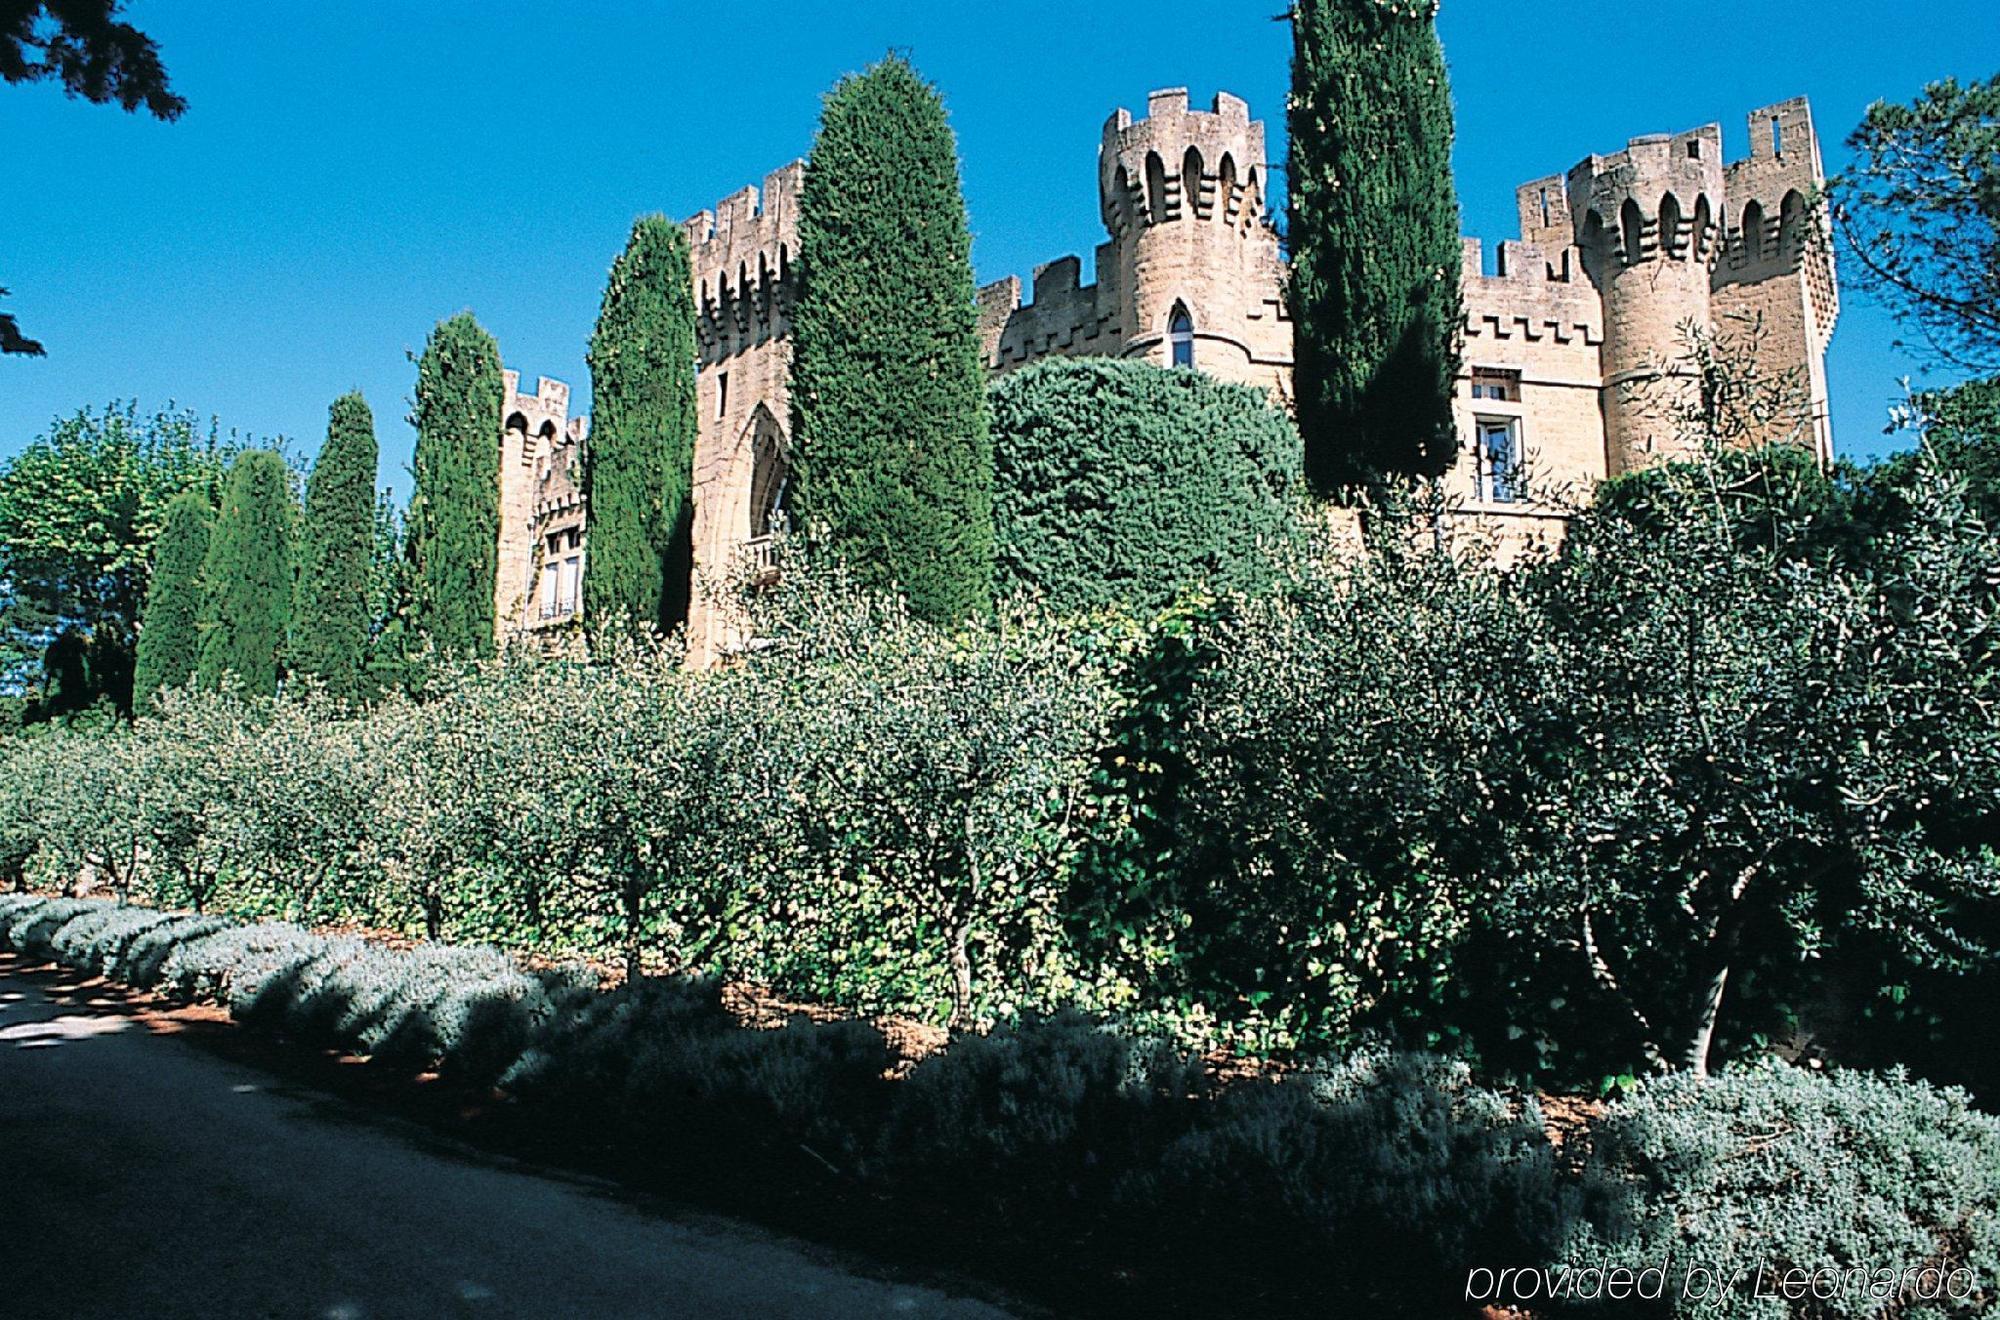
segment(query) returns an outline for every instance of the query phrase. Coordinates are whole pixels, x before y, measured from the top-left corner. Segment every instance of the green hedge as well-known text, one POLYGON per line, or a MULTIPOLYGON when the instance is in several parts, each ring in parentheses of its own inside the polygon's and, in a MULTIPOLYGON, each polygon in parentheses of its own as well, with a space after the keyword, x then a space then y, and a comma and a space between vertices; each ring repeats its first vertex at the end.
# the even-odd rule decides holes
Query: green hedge
POLYGON ((1288 418, 1264 392, 1190 371, 1117 360, 1079 359, 1041 362, 1000 379, 991 389, 996 471, 995 511, 1001 591, 1039 593, 1060 611, 1121 605, 1145 612, 1163 606, 1185 588, 1252 589, 1272 581, 1274 568, 1300 544, 1295 505, 1300 477, 1300 442, 1288 418))
POLYGON ((997 1229, 1054 1263, 1084 1241, 1096 1261, 1133 1263, 1161 1297, 1148 1313, 1359 1314, 1432 1319, 1515 1297, 1540 1315, 1949 1317, 1989 1313, 2000 1293, 2000 1120, 1972 1109, 1962 1094, 1891 1076, 1768 1066, 1646 1081, 1557 1151, 1534 1099, 1480 1087, 1463 1064, 1371 1047, 1308 1070, 1219 1080, 1188 1052, 1083 1015, 1038 1016, 958 1038, 895 1080, 880 1029, 857 1019, 746 1030, 724 1009, 716 980, 662 977, 603 991, 581 970, 526 971, 495 950, 427 945, 405 953, 284 923, 254 923, 31 895, 0 895, 0 947, 182 998, 222 1003, 245 1024, 369 1055, 376 1064, 497 1083, 520 1102, 514 1122, 580 1129, 679 1166, 711 1162, 736 1184, 759 1152, 782 1152, 796 1171, 805 1142, 815 1168, 915 1214, 940 1214, 973 1244, 997 1229), (1758 1266, 1771 1293, 1794 1271, 1870 1272, 1841 1299, 1757 1296, 1758 1266), (1602 1297, 1604 1279, 1658 1268, 1660 1299, 1602 1297), (1696 1270, 1742 1267, 1748 1275, 1711 1293, 1696 1270), (1898 1301, 1870 1291, 1883 1270, 1895 1274, 1898 1301))

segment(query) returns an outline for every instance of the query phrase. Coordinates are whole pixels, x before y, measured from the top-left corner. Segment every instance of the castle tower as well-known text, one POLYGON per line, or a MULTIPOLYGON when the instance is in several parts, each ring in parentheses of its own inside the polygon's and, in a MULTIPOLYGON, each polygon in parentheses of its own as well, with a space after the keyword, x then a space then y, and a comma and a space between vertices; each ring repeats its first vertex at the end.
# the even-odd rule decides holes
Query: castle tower
POLYGON ((501 639, 538 624, 573 616, 580 607, 583 510, 578 465, 587 428, 586 418, 568 418, 569 386, 561 381, 541 377, 533 394, 521 393, 519 371, 504 370, 500 474, 500 524, 495 592, 495 627, 501 639), (559 566, 556 581, 543 583, 544 545, 552 523, 562 522, 563 541, 555 557, 567 565, 566 554, 576 561, 565 570, 559 566))
POLYGON ((1775 419, 1764 441, 1804 440, 1824 463, 1833 457, 1824 356, 1839 312, 1838 291, 1823 201, 1824 172, 1807 100, 1796 98, 1749 114, 1751 155, 1726 167, 1728 210, 1721 217, 1712 281, 1717 328, 1741 334, 1746 326, 1757 325, 1763 337, 1758 350, 1763 371, 1802 367, 1804 417, 1775 419))
MULTIPOLYGON (((1163 365, 1190 364, 1220 378, 1280 389, 1289 374, 1292 351, 1290 325, 1281 308, 1282 262, 1268 210, 1264 125, 1251 119, 1246 102, 1225 92, 1216 94, 1210 111, 1191 111, 1185 87, 1152 92, 1146 119, 1136 121, 1122 108, 1104 126, 1099 158, 1100 211, 1111 240, 1099 254, 1099 287, 1113 292, 1125 357, 1143 357, 1163 365)), ((1036 301, 1044 299, 1042 274, 1038 271, 1036 301)))
POLYGON ((766 176, 761 190, 748 186, 686 222, 697 310, 699 426, 694 459, 692 540, 695 578, 690 595, 688 634, 691 660, 707 664, 736 639, 716 593, 724 591, 740 555, 762 553, 783 524, 783 505, 790 469, 790 318, 796 295, 797 214, 804 164, 794 162, 766 176))
POLYGON ((1682 445, 1675 416, 1699 385, 1679 364, 1685 353, 1681 328, 1689 324, 1704 332, 1712 328, 1710 288, 1725 194, 1719 127, 1711 125, 1687 133, 1634 138, 1625 151, 1610 157, 1591 156, 1570 171, 1565 191, 1583 267, 1603 300, 1603 402, 1608 474, 1613 476, 1673 457, 1682 445))

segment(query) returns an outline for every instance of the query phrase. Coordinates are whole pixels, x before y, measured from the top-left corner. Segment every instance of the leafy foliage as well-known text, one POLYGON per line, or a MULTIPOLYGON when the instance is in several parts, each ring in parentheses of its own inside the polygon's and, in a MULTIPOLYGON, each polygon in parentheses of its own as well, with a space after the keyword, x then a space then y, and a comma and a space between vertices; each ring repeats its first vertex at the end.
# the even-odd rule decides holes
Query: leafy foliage
POLYGON ((1594 1223, 1583 1223, 1562 1256, 1569 1261, 1635 1270, 1673 1262, 1673 1283, 1653 1307, 1619 1305, 1616 1314, 1724 1316, 1752 1320, 1799 1315, 1851 1316, 1981 1314, 1992 1305, 2000 1255, 2000 1122, 1972 1108, 1963 1093, 1933 1089, 1901 1077, 1839 1072, 1821 1078, 1796 1069, 1768 1065, 1727 1070, 1704 1082, 1683 1075, 1648 1081, 1611 1113, 1592 1135, 1591 1169, 1623 1203, 1594 1223), (1831 1268, 1842 1277, 1837 1296, 1788 1300, 1775 1295, 1777 1280, 1792 1269, 1814 1274, 1831 1268), (1754 1279, 1689 1298, 1680 1280, 1695 1266, 1733 1278, 1737 1269, 1764 1273, 1763 1298, 1754 1279), (1901 1276, 1923 1268, 1937 1273, 1922 1285, 1901 1276), (1889 1292, 1878 1291, 1884 1271, 1898 1277, 1889 1292))
POLYGON ((1189 586, 1238 591, 1268 585, 1279 557, 1298 548, 1299 446, 1291 421, 1259 390, 1139 362, 1058 358, 1002 377, 990 392, 996 460, 994 505, 1001 591, 1033 591, 1059 611, 1120 605, 1141 611, 1158 610, 1189 586))
POLYGON ((75 704, 87 706, 102 696, 123 711, 131 708, 130 675, 138 618, 146 597, 153 546, 172 498, 185 491, 198 492, 212 504, 219 503, 225 473, 239 445, 210 427, 204 431, 193 413, 168 411, 142 418, 134 404, 113 405, 100 412, 86 409, 58 422, 9 462, 0 477, 0 577, 6 588, 0 603, 0 662, 11 685, 49 677, 38 671, 41 655, 60 631, 72 630, 107 659, 99 668, 108 681, 75 704))
POLYGON ((985 380, 977 341, 970 245, 955 146, 941 97, 906 60, 893 54, 864 73, 844 79, 828 94, 805 175, 799 218, 800 286, 793 318, 792 400, 796 506, 804 528, 849 562, 865 586, 900 588, 919 618, 940 624, 990 608, 993 579, 992 447, 985 412, 985 380))
POLYGON ((337 696, 351 699, 361 694, 371 628, 371 560, 377 535, 375 474, 379 455, 370 409, 359 392, 338 398, 331 407, 327 438, 306 485, 296 626, 289 654, 292 671, 316 678, 337 696))
POLYGON ((1457 440, 1451 409, 1460 316, 1461 229, 1450 163, 1453 121, 1447 74, 1435 27, 1436 0, 1298 0, 1291 12, 1294 48, 1288 117, 1290 297, 1295 326, 1295 386, 1307 477, 1321 494, 1398 475, 1438 475, 1449 466, 1457 440))
POLYGON ((290 471, 280 454, 267 450, 247 450, 236 458, 221 502, 202 575, 204 594, 197 679, 211 688, 233 679, 248 691, 268 695, 275 692, 292 613, 294 585, 293 528, 295 518, 290 471))
POLYGON ((13 84, 52 79, 60 82, 67 94, 98 104, 115 101, 129 112, 143 107, 160 120, 174 120, 184 112, 187 102, 172 91, 155 42, 129 24, 117 20, 124 0, 13 0, 0 9, 0 80, 13 84))
POLYGON ((208 551, 214 510, 204 494, 185 491, 168 503, 164 526, 156 544, 152 575, 136 649, 134 684, 135 706, 142 709, 163 689, 184 687, 195 673, 199 655, 199 622, 205 599, 203 571, 208 551))
POLYGON ((669 628, 685 620, 691 559, 693 457, 696 434, 694 311, 687 239, 681 228, 656 215, 639 218, 612 269, 588 355, 592 381, 593 415, 585 481, 591 515, 589 565, 584 585, 586 616, 603 623, 623 619, 643 627, 669 628))
POLYGON ((1848 142, 1854 161, 1830 186, 1836 220, 1852 260, 1846 267, 1901 320, 1921 331, 1937 359, 1985 374, 2000 369, 2000 76, 1961 85, 1955 78, 1932 83, 1910 103, 1875 102, 1848 142))
POLYGON ((443 654, 471 657, 489 656, 494 651, 499 512, 499 474, 503 387, 498 345, 468 311, 435 326, 420 357, 413 424, 418 432, 414 460, 415 490, 407 517, 409 553, 413 564, 411 615, 417 632, 443 654))

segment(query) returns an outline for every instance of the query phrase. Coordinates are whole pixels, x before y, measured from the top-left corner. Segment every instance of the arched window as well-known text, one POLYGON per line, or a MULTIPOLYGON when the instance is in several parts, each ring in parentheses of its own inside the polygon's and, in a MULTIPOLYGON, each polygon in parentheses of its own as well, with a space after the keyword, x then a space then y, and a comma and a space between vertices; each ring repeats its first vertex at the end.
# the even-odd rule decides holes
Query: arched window
POLYGON ((768 410, 759 406, 753 438, 753 468, 750 505, 750 534, 753 539, 769 536, 783 530, 785 522, 784 508, 789 482, 789 464, 784 436, 775 419, 768 410))
POLYGON ((1628 199, 1622 208, 1620 224, 1624 261, 1627 266, 1639 264, 1644 258, 1643 228, 1644 224, 1643 215, 1636 200, 1628 199))
POLYGON ((521 462, 525 465, 532 464, 535 456, 528 442, 528 421, 522 413, 516 412, 508 417, 504 425, 506 449, 519 454, 521 462))
POLYGON ((1166 179, 1163 162, 1157 152, 1148 153, 1146 164, 1146 184, 1150 223, 1155 224, 1165 223, 1171 218, 1168 209, 1166 179))
POLYGON ((1699 195, 1695 207, 1691 242, 1696 260, 1706 260, 1710 249, 1710 234, 1713 227, 1713 214, 1706 193, 1699 195))
POLYGON ((555 447, 557 436, 557 430, 555 424, 552 420, 545 420, 536 433, 535 454, 547 454, 552 453, 555 447))
POLYGON ((1191 145, 1185 152, 1181 177, 1184 209, 1196 218, 1207 219, 1209 212, 1205 199, 1203 182, 1204 174, 1203 162, 1200 152, 1191 145))
POLYGON ((1169 320, 1168 331, 1171 365, 1178 367, 1194 367, 1194 326, 1191 316, 1184 304, 1176 303, 1169 320))
POLYGON ((1779 232, 1779 255, 1781 259, 1792 260, 1803 247, 1806 211, 1805 200, 1797 190, 1788 192, 1782 201, 1779 232))
POLYGON ((1233 155, 1225 152, 1218 166, 1217 207, 1225 223, 1233 224, 1237 220, 1238 206, 1238 193, 1236 169, 1233 155))
POLYGON ((1679 260, 1683 255, 1682 213, 1676 194, 1669 192, 1663 198, 1660 211, 1659 234, 1659 244, 1662 255, 1669 260, 1679 260))
POLYGON ((1760 260, 1763 256, 1765 221, 1761 205, 1753 200, 1746 205, 1742 218, 1741 241, 1745 259, 1752 262, 1760 260))
POLYGON ((1130 175, 1125 166, 1120 164, 1116 171, 1111 193, 1106 199, 1106 225, 1112 233, 1122 233, 1130 224, 1133 212, 1130 175))

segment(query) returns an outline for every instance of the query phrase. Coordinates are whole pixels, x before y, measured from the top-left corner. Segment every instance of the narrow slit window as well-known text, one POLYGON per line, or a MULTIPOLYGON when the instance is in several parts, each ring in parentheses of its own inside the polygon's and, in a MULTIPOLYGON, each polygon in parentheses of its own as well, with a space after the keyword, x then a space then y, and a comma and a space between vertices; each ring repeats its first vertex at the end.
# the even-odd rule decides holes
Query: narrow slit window
POLYGON ((728 407, 728 372, 719 372, 717 376, 716 407, 716 418, 720 419, 726 416, 728 407))
POLYGON ((1169 339, 1172 365, 1179 367, 1194 367, 1194 329, 1191 317, 1184 305, 1176 305, 1169 324, 1169 339))

